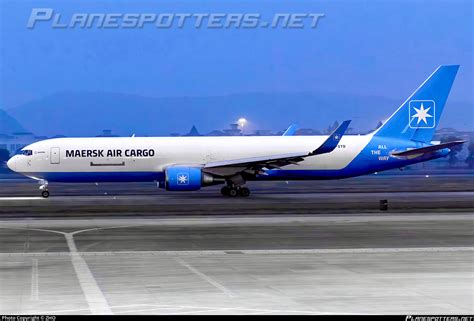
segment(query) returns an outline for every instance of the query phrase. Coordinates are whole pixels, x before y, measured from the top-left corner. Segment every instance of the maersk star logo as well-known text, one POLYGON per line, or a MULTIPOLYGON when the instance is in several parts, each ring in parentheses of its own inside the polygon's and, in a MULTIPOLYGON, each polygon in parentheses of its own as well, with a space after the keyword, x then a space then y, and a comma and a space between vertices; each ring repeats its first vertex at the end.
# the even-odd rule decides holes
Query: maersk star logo
POLYGON ((180 185, 188 185, 189 179, 189 178, 187 173, 178 173, 177 176, 177 184, 180 185))
POLYGON ((409 102, 409 127, 418 129, 419 128, 435 128, 435 102, 432 100, 413 100, 409 102))

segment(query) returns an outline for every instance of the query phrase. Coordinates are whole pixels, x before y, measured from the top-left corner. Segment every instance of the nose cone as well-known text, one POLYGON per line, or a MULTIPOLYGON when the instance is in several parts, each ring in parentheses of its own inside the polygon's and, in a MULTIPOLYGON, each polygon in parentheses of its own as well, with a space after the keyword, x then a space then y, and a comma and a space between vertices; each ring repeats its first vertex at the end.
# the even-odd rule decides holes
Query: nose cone
POLYGON ((8 168, 13 171, 16 171, 16 159, 17 158, 13 157, 9 159, 7 163, 8 168))

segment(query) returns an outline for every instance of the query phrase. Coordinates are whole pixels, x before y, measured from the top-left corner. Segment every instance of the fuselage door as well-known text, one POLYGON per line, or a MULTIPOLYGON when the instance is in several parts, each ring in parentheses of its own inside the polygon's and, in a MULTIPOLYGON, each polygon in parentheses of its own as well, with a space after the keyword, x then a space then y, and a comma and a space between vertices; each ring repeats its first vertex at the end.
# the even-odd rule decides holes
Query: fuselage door
POLYGON ((50 153, 50 160, 51 164, 60 164, 60 148, 58 147, 52 147, 50 153))

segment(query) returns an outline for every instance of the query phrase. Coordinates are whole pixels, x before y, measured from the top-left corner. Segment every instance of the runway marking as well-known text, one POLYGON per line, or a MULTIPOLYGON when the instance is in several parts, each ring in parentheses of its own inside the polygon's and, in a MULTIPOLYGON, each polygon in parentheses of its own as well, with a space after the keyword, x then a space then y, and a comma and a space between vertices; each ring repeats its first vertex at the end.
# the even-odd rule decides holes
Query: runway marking
MULTIPOLYGON (((82 256, 108 256, 135 255, 139 256, 143 255, 164 256, 189 256, 212 255, 235 255, 230 253, 238 251, 242 254, 254 255, 273 254, 367 254, 390 253, 406 253, 429 252, 457 252, 474 251, 474 247, 421 247, 417 248, 357 248, 335 249, 279 249, 257 250, 241 250, 237 249, 229 250, 192 250, 164 251, 114 251, 92 252, 76 252, 82 256)), ((33 256, 45 257, 58 256, 71 256, 71 252, 31 252, 27 253, 19 252, 12 252, 10 253, 0 253, 0 257, 33 256)))
POLYGON ((4 200, 8 201, 10 200, 14 201, 21 200, 40 200, 45 198, 39 197, 0 197, 0 201, 4 201, 4 200))
POLYGON ((429 212, 425 213, 411 214, 398 213, 390 215, 377 213, 359 213, 352 215, 326 214, 314 216, 302 215, 293 215, 289 216, 285 214, 267 215, 243 216, 236 215, 228 216, 197 217, 193 216, 168 217, 118 218, 116 220, 110 219, 77 219, 69 220, 47 219, 27 219, 19 221, 5 220, 0 220, 0 228, 17 228, 21 229, 44 228, 70 228, 76 226, 80 227, 93 225, 98 226, 102 225, 101 229, 109 228, 132 227, 191 226, 211 225, 215 226, 236 224, 241 225, 266 224, 268 225, 286 223, 304 224, 307 223, 339 223, 344 224, 374 222, 403 222, 433 221, 437 222, 442 221, 460 221, 467 220, 470 224, 474 216, 474 213, 465 213, 453 212, 445 214, 440 214, 429 212))
POLYGON ((184 261, 183 259, 177 257, 176 261, 183 266, 198 276, 224 293, 230 297, 235 297, 235 294, 224 286, 212 278, 201 272, 189 264, 184 261))
POLYGON ((94 231, 98 230, 111 229, 123 228, 136 227, 136 225, 132 225, 129 224, 125 225, 113 226, 103 227, 89 228, 72 232, 69 234, 74 235, 75 235, 80 233, 94 231))
POLYGON ((76 244, 75 244, 72 233, 65 233, 65 235, 71 256, 71 260, 84 295, 92 314, 113 314, 104 295, 101 290, 88 266, 81 254, 77 250, 76 244))
POLYGON ((31 285, 31 293, 30 298, 33 302, 39 300, 39 295, 38 276, 39 272, 38 271, 38 259, 32 259, 32 266, 31 285))
POLYGON ((69 250, 69 255, 77 277, 87 303, 92 314, 113 314, 109 307, 104 295, 102 292, 81 253, 77 251, 76 245, 74 241, 73 235, 83 231, 78 231, 70 233, 59 231, 45 229, 27 228, 1 227, 0 228, 23 230, 32 230, 60 234, 65 237, 69 250))

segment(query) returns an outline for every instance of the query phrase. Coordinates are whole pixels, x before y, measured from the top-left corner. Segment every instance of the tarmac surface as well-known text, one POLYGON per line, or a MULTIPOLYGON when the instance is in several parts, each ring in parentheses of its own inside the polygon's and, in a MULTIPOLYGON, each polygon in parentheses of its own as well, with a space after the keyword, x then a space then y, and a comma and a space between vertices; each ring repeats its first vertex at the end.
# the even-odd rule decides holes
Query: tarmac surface
POLYGON ((231 199, 219 196, 217 188, 186 194, 158 192, 153 184, 50 186, 53 195, 48 199, 37 198, 36 186, 25 180, 3 180, 0 187, 0 314, 359 314, 474 314, 474 218, 472 177, 459 176, 439 177, 408 177, 369 177, 353 181, 313 182, 256 184, 251 197, 231 199), (382 197, 390 202, 388 211, 379 211, 379 201, 382 197))
POLYGON ((297 182, 250 182, 251 196, 247 198, 230 198, 220 196, 220 186, 209 187, 195 192, 168 192, 157 188, 155 183, 63 184, 50 184, 49 188, 51 195, 49 199, 41 199, 37 184, 33 180, 19 179, 0 180, 0 219, 31 217, 40 218, 78 218, 108 216, 116 218, 140 215, 144 217, 183 215, 205 215, 308 214, 379 212, 380 200, 387 200, 389 212, 434 212, 471 211, 474 207, 474 174, 461 175, 374 175, 342 180, 297 182))

